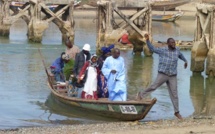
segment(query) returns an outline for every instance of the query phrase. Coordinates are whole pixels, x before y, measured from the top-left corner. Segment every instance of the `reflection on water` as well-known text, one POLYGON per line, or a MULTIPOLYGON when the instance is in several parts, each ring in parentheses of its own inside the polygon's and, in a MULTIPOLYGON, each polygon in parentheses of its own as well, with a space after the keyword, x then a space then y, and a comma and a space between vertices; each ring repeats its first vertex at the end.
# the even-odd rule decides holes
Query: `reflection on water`
POLYGON ((204 77, 200 74, 193 74, 190 79, 191 82, 190 87, 190 93, 192 100, 195 111, 193 114, 193 115, 197 116, 201 115, 205 115, 209 116, 210 115, 214 115, 215 113, 215 104, 214 106, 215 100, 215 89, 214 91, 215 84, 215 80, 214 78, 210 78, 204 79, 204 77))
MULTIPOLYGON (((0 97, 1 99, 0 104, 1 108, 0 113, 0 128, 9 128, 27 126, 35 126, 59 124, 66 124, 87 123, 98 122, 99 120, 103 120, 107 121, 109 119, 102 119, 93 115, 89 116, 86 112, 80 113, 80 109, 70 108, 60 103, 52 98, 46 82, 46 77, 42 63, 37 49, 40 47, 48 67, 56 57, 58 57, 65 48, 61 41, 61 34, 58 28, 53 24, 45 31, 42 44, 28 42, 26 34, 27 32, 27 25, 20 20, 13 24, 10 30, 11 30, 10 38, 0 37, 0 90, 1 92, 0 97)), ((213 105, 215 93, 213 89, 215 82, 200 75, 192 75, 192 72, 188 69, 183 69, 183 62, 179 60, 178 71, 178 82, 180 110, 184 117, 201 114, 214 114, 214 109, 213 105)), ((157 74, 158 56, 154 54, 153 57, 138 56, 134 56, 131 51, 122 51, 121 54, 125 59, 125 63, 127 70, 127 84, 129 97, 136 94, 137 91, 145 89, 151 82, 155 80, 157 74)), ((193 34, 194 28, 193 21, 179 21, 176 23, 167 23, 153 22, 153 35, 155 40, 166 41, 166 38, 171 37, 182 40, 193 40, 193 34)), ((168 90, 165 84, 151 94, 151 97, 156 97, 158 100, 144 120, 173 119, 173 107, 168 94, 168 90)), ((75 31, 75 44, 81 48, 86 42, 92 45, 92 53, 95 53, 96 33, 96 24, 91 20, 76 20, 75 31)), ((190 60, 190 51, 182 51, 189 62, 190 60)))
POLYGON ((56 99, 54 97, 51 93, 46 100, 45 102, 46 103, 37 101, 38 102, 34 102, 34 105, 37 105, 43 111, 45 112, 40 115, 41 120, 29 120, 27 121, 36 122, 44 122, 54 124, 83 124, 97 122, 101 122, 100 120, 104 121, 108 121, 108 119, 107 118, 103 118, 100 116, 95 116, 94 114, 83 111, 83 109, 81 109, 74 107, 69 106, 64 104, 60 102, 56 99))
POLYGON ((144 89, 150 84, 152 79, 153 59, 152 57, 136 56, 134 56, 133 55, 131 64, 129 64, 130 68, 129 67, 127 72, 128 82, 128 95, 135 94, 140 90, 144 89))
POLYGON ((194 20, 177 20, 177 21, 173 23, 163 22, 153 21, 152 26, 152 32, 154 40, 159 41, 166 42, 167 38, 169 38, 171 37, 175 39, 176 40, 189 41, 193 41, 194 37, 194 33, 195 25, 196 25, 194 20))
POLYGON ((72 118, 73 120, 77 120, 82 123, 93 122, 85 119, 89 119, 97 121, 103 120, 106 121, 111 120, 109 119, 104 117, 98 116, 93 113, 90 113, 88 110, 87 112, 81 108, 69 106, 65 104, 64 104, 56 99, 51 93, 45 102, 46 103, 38 103, 41 108, 43 108, 45 104, 46 108, 45 109, 49 111, 49 115, 50 114, 48 118, 49 120, 51 119, 53 114, 57 114, 72 118))

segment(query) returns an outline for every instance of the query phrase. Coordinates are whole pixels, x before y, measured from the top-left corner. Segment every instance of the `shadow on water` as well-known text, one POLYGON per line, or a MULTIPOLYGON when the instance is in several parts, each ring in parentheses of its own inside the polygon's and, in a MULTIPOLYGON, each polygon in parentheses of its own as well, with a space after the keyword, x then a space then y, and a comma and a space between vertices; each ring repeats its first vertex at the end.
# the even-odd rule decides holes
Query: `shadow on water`
POLYGON ((84 109, 68 105, 61 102, 57 99, 51 94, 50 94, 45 102, 45 103, 40 102, 36 102, 36 106, 37 105, 42 109, 40 110, 44 110, 44 113, 48 113, 47 119, 50 123, 55 124, 80 124, 87 123, 91 122, 91 123, 95 122, 110 121, 114 121, 116 120, 106 118, 101 116, 96 116, 95 113, 87 111, 88 110, 84 109), (67 119, 57 119, 53 120, 52 117, 54 115, 61 115, 67 117, 67 119))
POLYGON ((191 76, 190 81, 190 94, 192 101, 194 109, 193 117, 194 116, 199 116, 203 115, 204 116, 208 116, 215 115, 215 104, 214 106, 215 100, 215 88, 214 90, 215 84, 215 79, 213 78, 208 78, 204 79, 204 78, 201 74, 197 74, 195 73, 191 76))

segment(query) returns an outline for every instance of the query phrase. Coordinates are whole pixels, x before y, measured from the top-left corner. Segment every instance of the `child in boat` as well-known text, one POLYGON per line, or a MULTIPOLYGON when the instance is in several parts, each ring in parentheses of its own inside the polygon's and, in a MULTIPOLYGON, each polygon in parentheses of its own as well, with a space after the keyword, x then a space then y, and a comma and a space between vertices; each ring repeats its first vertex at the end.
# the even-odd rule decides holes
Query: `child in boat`
POLYGON ((69 60, 69 55, 65 54, 65 52, 62 52, 61 55, 61 57, 57 58, 52 64, 50 67, 51 71, 54 75, 55 76, 55 80, 58 82, 65 82, 65 80, 63 72, 64 63, 67 63, 69 60))
POLYGON ((79 82, 85 78, 83 77, 86 77, 86 81, 84 85, 84 88, 81 95, 81 98, 88 99, 93 99, 97 100, 98 99, 97 92, 97 87, 98 77, 99 71, 97 62, 98 58, 96 54, 92 55, 91 59, 85 63, 81 70, 79 74, 78 83, 81 83, 79 82))

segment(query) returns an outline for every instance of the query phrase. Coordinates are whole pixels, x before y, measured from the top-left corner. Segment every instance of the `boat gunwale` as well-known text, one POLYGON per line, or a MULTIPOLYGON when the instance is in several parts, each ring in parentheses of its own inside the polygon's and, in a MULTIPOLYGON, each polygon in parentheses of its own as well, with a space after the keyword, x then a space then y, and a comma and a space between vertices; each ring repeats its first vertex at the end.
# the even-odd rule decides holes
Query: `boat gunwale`
POLYGON ((94 100, 84 99, 73 97, 65 96, 59 93, 52 88, 51 89, 50 83, 48 83, 49 87, 50 88, 52 93, 57 96, 61 98, 69 101, 80 102, 88 103, 105 104, 112 104, 121 105, 119 104, 124 105, 152 105, 156 103, 157 99, 156 98, 150 99, 152 100, 136 101, 108 101, 94 100))
POLYGON ((178 13, 171 14, 167 14, 161 15, 163 14, 153 14, 152 16, 152 20, 155 21, 166 21, 173 22, 177 20, 183 16, 184 12, 176 12, 178 13))
POLYGON ((179 4, 184 4, 185 2, 185 4, 191 1, 189 0, 179 0, 175 1, 158 1, 152 2, 151 6, 152 4, 152 7, 161 6, 165 6, 163 5, 169 6, 179 4))

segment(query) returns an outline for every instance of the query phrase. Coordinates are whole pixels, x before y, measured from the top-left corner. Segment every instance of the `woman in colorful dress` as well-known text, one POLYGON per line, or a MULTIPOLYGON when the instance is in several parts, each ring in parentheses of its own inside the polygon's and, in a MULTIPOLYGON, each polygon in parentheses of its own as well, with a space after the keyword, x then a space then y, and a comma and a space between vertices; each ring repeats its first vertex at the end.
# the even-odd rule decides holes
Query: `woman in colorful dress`
MULTIPOLYGON (((108 98, 109 95, 108 94, 107 80, 101 72, 98 77, 98 97, 101 98, 108 98)), ((101 50, 102 54, 99 58, 98 61, 99 69, 100 71, 106 58, 110 56, 111 54, 111 49, 114 48, 114 44, 113 44, 108 47, 102 47, 101 50)))

